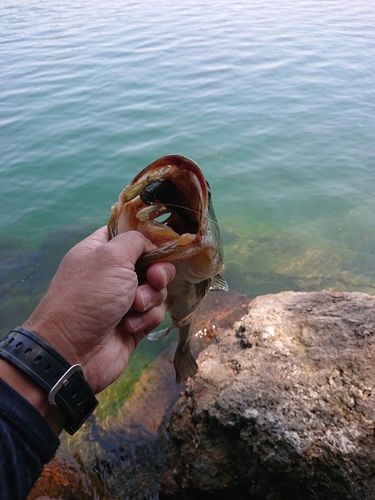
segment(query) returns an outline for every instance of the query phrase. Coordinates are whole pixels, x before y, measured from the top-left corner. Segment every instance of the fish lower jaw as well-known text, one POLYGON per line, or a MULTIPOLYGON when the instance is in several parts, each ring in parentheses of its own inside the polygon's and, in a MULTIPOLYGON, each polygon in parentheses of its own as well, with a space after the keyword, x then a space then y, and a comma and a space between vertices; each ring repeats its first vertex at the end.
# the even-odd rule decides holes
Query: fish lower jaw
POLYGON ((147 233, 151 236, 150 239, 157 245, 157 237, 161 237, 163 242, 179 240, 181 236, 173 230, 173 229, 166 225, 156 221, 150 220, 144 222, 143 226, 147 233))

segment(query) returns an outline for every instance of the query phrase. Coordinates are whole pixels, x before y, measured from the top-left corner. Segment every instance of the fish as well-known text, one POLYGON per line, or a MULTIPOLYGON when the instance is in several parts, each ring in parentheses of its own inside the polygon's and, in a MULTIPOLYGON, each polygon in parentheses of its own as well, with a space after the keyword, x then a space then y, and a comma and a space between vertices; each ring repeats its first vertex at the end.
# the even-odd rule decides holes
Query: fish
POLYGON ((148 340, 157 340, 167 335, 174 329, 178 329, 178 343, 174 358, 174 364, 177 384, 183 382, 197 373, 198 367, 188 345, 194 333, 195 322, 202 302, 210 290, 228 290, 228 285, 220 274, 224 269, 224 258, 220 230, 213 207, 210 187, 197 163, 183 155, 166 155, 156 160, 144 168, 120 193, 117 201, 111 208, 112 213, 107 226, 109 239, 131 230, 139 231, 153 243, 157 248, 142 255, 138 261, 136 267, 138 273, 157 262, 172 262, 176 269, 176 275, 173 281, 167 285, 166 309, 171 319, 171 326, 148 335, 148 340))

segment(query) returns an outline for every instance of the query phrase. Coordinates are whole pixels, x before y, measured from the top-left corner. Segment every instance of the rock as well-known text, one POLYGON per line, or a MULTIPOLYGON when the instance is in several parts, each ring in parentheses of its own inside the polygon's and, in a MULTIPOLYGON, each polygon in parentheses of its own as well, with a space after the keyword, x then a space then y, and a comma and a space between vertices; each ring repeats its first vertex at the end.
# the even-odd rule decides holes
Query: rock
POLYGON ((363 293, 340 293, 326 291, 314 293, 287 292, 259 297, 249 304, 248 313, 231 329, 225 329, 198 357, 199 370, 195 379, 188 381, 186 388, 173 410, 169 426, 172 448, 162 482, 160 498, 228 499, 311 500, 316 499, 339 500, 348 499, 373 500, 375 494, 375 298, 363 293))

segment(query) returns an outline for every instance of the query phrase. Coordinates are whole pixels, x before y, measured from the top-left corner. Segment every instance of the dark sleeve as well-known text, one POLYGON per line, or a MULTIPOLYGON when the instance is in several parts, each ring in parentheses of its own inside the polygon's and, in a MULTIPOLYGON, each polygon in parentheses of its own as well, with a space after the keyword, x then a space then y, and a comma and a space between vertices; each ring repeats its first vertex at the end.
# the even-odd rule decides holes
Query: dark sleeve
POLYGON ((0 499, 8 500, 25 500, 33 485, 41 473, 44 464, 50 461, 54 455, 59 445, 59 440, 39 412, 24 398, 0 378, 0 499))

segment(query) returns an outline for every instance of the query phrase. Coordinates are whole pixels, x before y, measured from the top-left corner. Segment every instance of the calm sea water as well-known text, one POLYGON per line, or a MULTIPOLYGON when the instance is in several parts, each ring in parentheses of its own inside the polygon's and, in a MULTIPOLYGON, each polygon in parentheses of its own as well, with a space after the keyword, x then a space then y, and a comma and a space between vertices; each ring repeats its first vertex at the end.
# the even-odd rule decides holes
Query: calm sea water
POLYGON ((234 288, 252 295, 288 289, 307 290, 330 288, 375 292, 375 139, 375 8, 373 2, 340 0, 244 1, 222 0, 172 2, 168 0, 153 2, 118 1, 2 0, 0 7, 0 181, 0 230, 3 313, 2 329, 13 323, 12 305, 22 319, 39 296, 58 260, 70 244, 106 222, 112 205, 121 190, 139 170, 158 157, 168 153, 180 153, 192 158, 201 166, 211 184, 216 211, 221 226, 227 259, 238 263, 228 264, 228 278, 234 288), (36 285, 30 283, 37 275, 41 277, 36 285))

